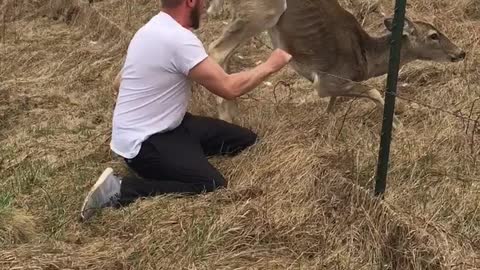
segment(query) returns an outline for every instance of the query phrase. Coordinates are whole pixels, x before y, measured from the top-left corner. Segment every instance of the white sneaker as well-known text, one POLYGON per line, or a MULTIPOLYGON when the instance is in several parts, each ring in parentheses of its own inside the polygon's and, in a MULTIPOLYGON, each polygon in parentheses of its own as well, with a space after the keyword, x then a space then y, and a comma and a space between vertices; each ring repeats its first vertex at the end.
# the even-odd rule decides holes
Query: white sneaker
POLYGON ((117 203, 120 195, 120 189, 121 183, 120 179, 113 175, 113 169, 107 167, 98 179, 87 195, 82 206, 80 215, 83 222, 90 218, 94 214, 96 210, 106 207, 112 206, 117 203))

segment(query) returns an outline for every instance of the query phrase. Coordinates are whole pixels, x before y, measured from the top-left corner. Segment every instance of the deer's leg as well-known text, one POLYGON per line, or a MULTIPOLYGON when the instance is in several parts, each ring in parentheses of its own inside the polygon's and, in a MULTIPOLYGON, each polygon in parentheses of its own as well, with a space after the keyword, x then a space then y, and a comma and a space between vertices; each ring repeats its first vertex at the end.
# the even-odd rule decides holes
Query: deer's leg
POLYGON ((326 113, 333 114, 334 112, 334 108, 336 100, 336 96, 329 93, 335 92, 330 90, 333 87, 331 86, 335 87, 335 84, 332 84, 328 79, 323 76, 319 76, 319 75, 315 73, 311 76, 313 76, 313 87, 317 92, 320 98, 329 97, 330 97, 329 103, 326 110, 326 113))
MULTIPOLYGON (((365 86, 364 84, 351 82, 347 83, 339 83, 338 80, 334 80, 330 81, 326 80, 326 82, 322 84, 324 86, 323 90, 333 97, 343 96, 350 97, 358 97, 367 98, 373 101, 377 106, 377 108, 383 112, 385 103, 383 98, 378 90, 365 86)), ((397 128, 401 126, 401 123, 398 118, 394 114, 393 124, 393 128, 397 128)))
MULTIPOLYGON (((385 103, 383 98, 378 90, 372 88, 366 87, 366 86, 362 84, 351 83, 346 86, 349 90, 349 95, 353 96, 370 98, 369 99, 373 101, 374 101, 377 106, 378 109, 383 112, 385 103)), ((402 125, 396 115, 394 115, 393 120, 393 128, 396 129, 400 127, 402 125)))
MULTIPOLYGON (((215 60, 227 71, 228 59, 239 46, 239 45, 255 35, 258 31, 252 31, 251 27, 249 27, 249 22, 241 18, 237 18, 225 30, 220 38, 213 42, 209 47, 210 55, 215 60)), ((216 97, 218 116, 222 120, 232 123, 238 114, 238 105, 236 100, 226 100, 220 97, 216 97)))
MULTIPOLYGON (((369 89, 367 92, 367 97, 375 102, 378 108, 382 112, 384 111, 384 107, 385 103, 379 91, 375 89, 369 89)), ((393 128, 396 129, 400 127, 401 127, 402 124, 395 114, 394 113, 393 120, 393 128)))
POLYGON ((262 11, 255 11, 255 14, 238 14, 226 28, 218 39, 212 42, 209 47, 209 55, 213 58, 221 65, 225 68, 228 59, 240 45, 251 38, 272 27, 276 24, 283 11, 278 10, 262 11))
POLYGON ((329 104, 328 104, 326 112, 332 114, 335 112, 334 109, 335 104, 336 100, 336 98, 337 97, 334 96, 330 97, 329 104))
MULTIPOLYGON (((282 4, 281 8, 277 8, 276 5, 270 4, 273 5, 264 8, 252 9, 246 9, 236 15, 233 20, 222 33, 221 37, 214 41, 209 47, 209 54, 214 59, 225 69, 227 68, 229 58, 239 46, 251 38, 272 27, 276 24, 281 15, 284 11, 285 6, 282 4)), ((222 98, 218 97, 216 99, 218 104, 217 109, 219 114, 219 118, 228 122, 233 122, 237 115, 237 104, 236 100, 228 101, 222 98)), ((236 8, 242 8, 242 4, 246 2, 238 2, 236 8)))
POLYGON ((210 16, 216 17, 216 16, 220 15, 224 4, 224 0, 211 0, 210 3, 210 5, 207 11, 207 14, 210 16))

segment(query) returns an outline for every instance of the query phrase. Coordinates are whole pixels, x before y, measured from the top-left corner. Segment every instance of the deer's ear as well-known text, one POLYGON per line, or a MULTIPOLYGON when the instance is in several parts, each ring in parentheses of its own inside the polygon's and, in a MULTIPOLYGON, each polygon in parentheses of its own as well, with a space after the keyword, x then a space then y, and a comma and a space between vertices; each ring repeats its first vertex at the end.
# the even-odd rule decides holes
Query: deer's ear
POLYGON ((415 29, 415 25, 409 18, 405 18, 404 25, 403 34, 406 35, 411 35, 415 33, 416 27, 415 29))
MULTIPOLYGON (((406 17, 404 23, 403 34, 404 36, 408 36, 414 33, 415 29, 415 27, 413 23, 407 18, 406 17)), ((387 18, 384 20, 384 24, 388 31, 392 32, 393 30, 393 18, 387 18)))
POLYGON ((387 18, 384 20, 384 24, 387 30, 391 32, 392 32, 393 28, 393 18, 387 18))

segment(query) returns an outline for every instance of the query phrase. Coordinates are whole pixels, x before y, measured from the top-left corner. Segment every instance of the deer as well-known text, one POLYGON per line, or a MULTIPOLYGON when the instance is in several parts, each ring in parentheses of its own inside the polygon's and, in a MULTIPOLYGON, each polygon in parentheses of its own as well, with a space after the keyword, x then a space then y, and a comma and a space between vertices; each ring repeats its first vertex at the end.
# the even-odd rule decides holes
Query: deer
MULTIPOLYGON (((366 80, 386 74, 388 70, 389 55, 393 24, 391 16, 384 19, 384 25, 388 31, 384 36, 372 36, 366 32, 354 16, 340 5, 337 0, 245 0, 239 1, 233 0, 231 4, 233 18, 223 31, 220 37, 211 43, 208 48, 209 53, 222 67, 227 68, 228 60, 240 45, 256 35, 266 31, 273 46, 284 50, 292 55, 291 68, 310 82, 320 98, 330 97, 326 112, 334 114, 334 107, 337 97, 356 97, 370 99, 376 104, 377 108, 383 110, 385 101, 379 91, 364 84, 366 80)), ((458 62, 465 59, 466 53, 433 25, 423 21, 413 21, 406 16, 402 35, 401 66, 417 60, 439 62, 458 62)), ((217 110, 219 118, 232 123, 238 115, 237 100, 227 100, 217 97, 217 110)), ((209 14, 218 14, 224 0, 213 0, 207 12, 209 14)), ((402 124, 395 114, 393 127, 397 128, 402 124)))

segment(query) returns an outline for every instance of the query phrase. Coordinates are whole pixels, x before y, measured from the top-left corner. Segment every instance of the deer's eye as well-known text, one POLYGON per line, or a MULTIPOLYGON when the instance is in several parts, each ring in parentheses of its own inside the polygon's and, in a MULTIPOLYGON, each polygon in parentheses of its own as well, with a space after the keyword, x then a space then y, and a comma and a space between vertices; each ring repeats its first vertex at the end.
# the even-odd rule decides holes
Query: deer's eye
POLYGON ((432 33, 429 37, 430 39, 435 40, 439 40, 439 36, 438 33, 432 33))

